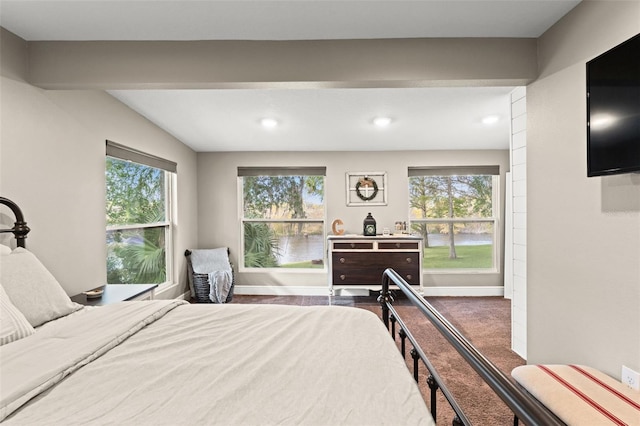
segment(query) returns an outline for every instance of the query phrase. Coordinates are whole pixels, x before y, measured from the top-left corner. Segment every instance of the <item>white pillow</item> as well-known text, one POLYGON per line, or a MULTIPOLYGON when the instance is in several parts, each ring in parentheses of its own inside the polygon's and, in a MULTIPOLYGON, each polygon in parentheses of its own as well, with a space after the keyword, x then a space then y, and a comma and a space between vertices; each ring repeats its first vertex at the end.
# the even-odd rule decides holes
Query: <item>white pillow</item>
POLYGON ((0 255, 4 256, 5 255, 11 254, 12 250, 11 248, 5 245, 1 244, 0 245, 0 255))
POLYGON ((12 304, 2 285, 0 285, 0 346, 4 345, 28 336, 34 333, 35 330, 20 311, 12 304))
POLYGON ((35 255, 23 248, 17 248, 9 255, 0 257, 0 281, 11 301, 27 319, 32 326, 36 327, 46 322, 64 316, 83 307, 73 302, 50 272, 40 262, 35 255))

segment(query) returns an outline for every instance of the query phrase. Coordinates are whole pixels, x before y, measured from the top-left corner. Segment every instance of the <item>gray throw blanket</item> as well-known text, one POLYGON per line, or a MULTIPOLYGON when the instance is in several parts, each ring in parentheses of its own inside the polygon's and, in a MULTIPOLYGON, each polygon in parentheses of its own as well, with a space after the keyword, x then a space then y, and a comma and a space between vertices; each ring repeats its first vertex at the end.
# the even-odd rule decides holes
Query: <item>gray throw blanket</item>
POLYGON ((230 291, 233 279, 231 266, 228 257, 227 248, 217 248, 215 249, 200 249, 191 251, 191 262, 194 273, 201 274, 207 274, 209 278, 210 290, 209 299, 215 303, 224 303, 230 291))

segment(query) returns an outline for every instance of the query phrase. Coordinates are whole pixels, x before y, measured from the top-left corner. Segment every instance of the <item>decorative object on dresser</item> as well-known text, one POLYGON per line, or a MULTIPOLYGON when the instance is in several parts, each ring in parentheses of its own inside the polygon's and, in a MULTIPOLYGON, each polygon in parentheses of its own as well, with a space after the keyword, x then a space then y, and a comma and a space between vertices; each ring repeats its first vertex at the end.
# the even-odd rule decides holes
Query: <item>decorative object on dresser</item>
POLYGON ((372 217, 371 213, 368 213, 367 217, 364 219, 363 224, 363 235, 366 236, 375 236, 376 234, 376 222, 374 218, 372 217))
POLYGON ((392 268, 396 271, 411 285, 422 285, 422 238, 415 236, 404 235, 370 236, 344 235, 346 236, 328 236, 329 260, 329 284, 331 295, 335 288, 345 287, 352 288, 370 288, 379 289, 381 282, 381 276, 385 269, 392 268))
POLYGON ((345 231, 340 226, 344 224, 342 220, 340 219, 335 219, 332 223, 332 231, 333 235, 343 235, 345 231))
POLYGON ((346 194, 347 206, 358 206, 369 205, 378 206, 387 205, 387 196, 386 192, 387 180, 386 172, 346 172, 346 194))

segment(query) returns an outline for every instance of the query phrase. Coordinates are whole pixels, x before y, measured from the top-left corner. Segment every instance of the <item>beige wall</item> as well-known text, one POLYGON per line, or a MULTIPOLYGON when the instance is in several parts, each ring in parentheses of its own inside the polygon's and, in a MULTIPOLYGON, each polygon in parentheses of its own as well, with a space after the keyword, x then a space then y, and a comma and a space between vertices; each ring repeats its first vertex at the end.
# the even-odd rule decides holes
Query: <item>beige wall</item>
MULTIPOLYGON (((258 153, 202 153, 198 154, 199 212, 199 242, 202 247, 229 246, 232 252, 232 257, 236 264, 240 246, 237 176, 237 166, 327 166, 325 193, 327 210, 327 232, 333 219, 340 218, 344 223, 343 227, 347 233, 362 233, 362 223, 367 213, 371 212, 379 228, 388 227, 392 230, 395 220, 408 220, 408 185, 407 170, 408 166, 451 165, 500 165, 501 210, 499 214, 503 218, 505 174, 509 167, 509 150, 473 151, 339 152, 264 152, 258 153), (345 172, 387 172, 388 206, 346 206, 345 172)), ((237 274, 237 286, 268 286, 278 288, 285 286, 306 287, 327 287, 327 272, 306 274, 287 271, 280 273, 265 273, 249 272, 237 274)), ((498 273, 464 274, 426 274, 423 285, 430 287, 468 286, 503 286, 502 261, 504 235, 501 227, 498 244, 500 256, 498 273)), ((314 293, 326 294, 326 290, 321 288, 314 293)))
POLYGON ((32 86, 20 80, 14 58, 21 59, 20 50, 23 42, 3 32, 2 73, 0 84, 1 119, 0 148, 0 194, 17 202, 22 209, 31 231, 26 246, 35 253, 70 295, 102 285, 106 279, 105 216, 105 140, 108 139, 178 162, 178 186, 177 221, 174 252, 177 267, 173 278, 177 284, 159 297, 176 297, 186 290, 186 273, 184 269, 184 249, 195 246, 197 237, 196 153, 102 91, 47 91, 32 86))
POLYGON ((527 87, 528 137, 527 145, 528 243, 528 363, 585 363, 619 378, 622 364, 640 371, 640 174, 586 178, 586 137, 585 62, 640 31, 640 2, 598 2, 584 1, 539 39, 541 78, 527 87))

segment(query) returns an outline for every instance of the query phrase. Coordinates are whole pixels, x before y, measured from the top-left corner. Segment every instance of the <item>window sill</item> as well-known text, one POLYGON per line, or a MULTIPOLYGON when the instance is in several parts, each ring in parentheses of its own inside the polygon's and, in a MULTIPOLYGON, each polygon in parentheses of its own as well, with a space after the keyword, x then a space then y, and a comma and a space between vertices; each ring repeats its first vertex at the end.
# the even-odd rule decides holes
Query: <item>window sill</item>
POLYGON ((458 275, 481 274, 497 274, 501 272, 496 269, 423 269, 423 275, 435 275, 439 274, 444 275, 454 275, 458 274, 458 275))
POLYGON ((317 274, 321 273, 326 274, 328 269, 325 267, 323 268, 240 268, 238 272, 241 273, 283 273, 287 274, 292 273, 317 274))

